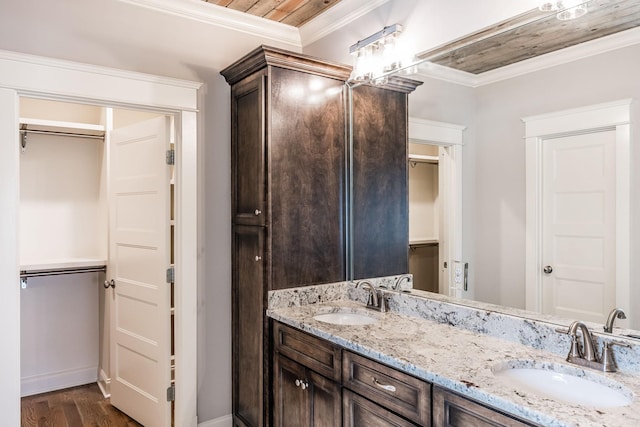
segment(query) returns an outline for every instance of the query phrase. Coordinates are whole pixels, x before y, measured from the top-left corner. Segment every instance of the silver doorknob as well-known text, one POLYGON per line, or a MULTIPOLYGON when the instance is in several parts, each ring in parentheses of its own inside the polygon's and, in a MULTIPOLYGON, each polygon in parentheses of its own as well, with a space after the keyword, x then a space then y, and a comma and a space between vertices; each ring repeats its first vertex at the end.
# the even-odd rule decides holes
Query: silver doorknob
POLYGON ((105 289, 108 289, 110 287, 115 288, 115 283, 114 279, 109 280, 111 281, 105 281, 103 285, 105 289))
POLYGON ((256 262, 262 260, 262 257, 260 256, 255 256, 255 260, 256 262))
POLYGON ((255 216, 256 216, 260 215, 262 212, 261 210, 257 209, 256 208, 254 212, 255 216))
POLYGON ((547 274, 551 274, 553 272, 553 268, 550 266, 545 266, 543 269, 544 273, 547 274))

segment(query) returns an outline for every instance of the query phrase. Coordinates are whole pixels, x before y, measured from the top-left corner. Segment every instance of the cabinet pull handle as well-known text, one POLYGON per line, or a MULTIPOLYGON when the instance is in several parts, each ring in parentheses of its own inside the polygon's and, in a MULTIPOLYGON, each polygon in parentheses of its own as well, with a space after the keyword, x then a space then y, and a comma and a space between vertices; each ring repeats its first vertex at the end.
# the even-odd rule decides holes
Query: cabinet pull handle
POLYGON ((255 216, 259 216, 262 212, 261 210, 257 209, 256 208, 254 212, 255 216))
POLYGON ((257 262, 263 259, 262 258, 262 257, 257 255, 255 257, 255 261, 257 262))
POLYGON ((376 386, 378 386, 378 387, 391 392, 395 392, 396 391, 396 387, 391 385, 386 385, 379 382, 378 382, 377 378, 373 378, 373 381, 376 386))

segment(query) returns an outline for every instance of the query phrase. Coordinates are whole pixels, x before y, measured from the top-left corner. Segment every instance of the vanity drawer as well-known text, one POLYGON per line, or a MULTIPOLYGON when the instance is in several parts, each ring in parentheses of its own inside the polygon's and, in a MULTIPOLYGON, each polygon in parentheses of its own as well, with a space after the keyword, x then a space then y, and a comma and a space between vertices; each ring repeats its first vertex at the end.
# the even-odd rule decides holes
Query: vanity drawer
POLYGON ((343 355, 343 385, 353 391, 420 425, 427 427, 431 425, 431 384, 382 364, 344 350, 343 355))
POLYGON ((340 347, 336 346, 329 342, 315 337, 285 325, 278 322, 274 322, 273 343, 275 351, 326 377, 338 382, 341 382, 341 359, 342 351, 340 347))

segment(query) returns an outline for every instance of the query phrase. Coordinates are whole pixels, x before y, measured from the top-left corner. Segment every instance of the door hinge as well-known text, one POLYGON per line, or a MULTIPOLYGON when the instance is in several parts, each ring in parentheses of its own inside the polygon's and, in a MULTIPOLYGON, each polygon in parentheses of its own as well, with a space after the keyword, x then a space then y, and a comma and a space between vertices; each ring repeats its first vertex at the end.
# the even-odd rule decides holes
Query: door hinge
POLYGON ((175 401, 175 386, 173 385, 167 388, 167 400, 168 402, 172 402, 175 401))
POLYGON ((174 283, 175 281, 175 268, 173 267, 171 267, 166 270, 166 279, 167 283, 174 283))
POLYGON ((167 165, 175 165, 175 150, 171 149, 172 150, 167 150, 166 155, 166 161, 167 165))

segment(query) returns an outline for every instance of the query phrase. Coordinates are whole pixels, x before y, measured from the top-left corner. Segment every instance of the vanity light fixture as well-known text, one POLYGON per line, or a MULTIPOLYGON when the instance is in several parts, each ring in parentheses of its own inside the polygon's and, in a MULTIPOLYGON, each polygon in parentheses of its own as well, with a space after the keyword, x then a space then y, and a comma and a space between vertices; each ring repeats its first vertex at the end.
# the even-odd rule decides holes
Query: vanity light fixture
POLYGON ((539 0, 539 10, 547 12, 558 11, 556 17, 560 20, 569 20, 578 18, 586 14, 588 11, 587 5, 588 1, 584 0, 539 0))
POLYGON ((413 57, 405 53, 400 40, 400 35, 402 31, 402 26, 397 24, 386 27, 382 30, 358 42, 350 47, 350 53, 353 58, 353 71, 351 77, 351 81, 360 82, 369 82, 375 84, 384 84, 387 80, 385 75, 413 64, 413 57))

